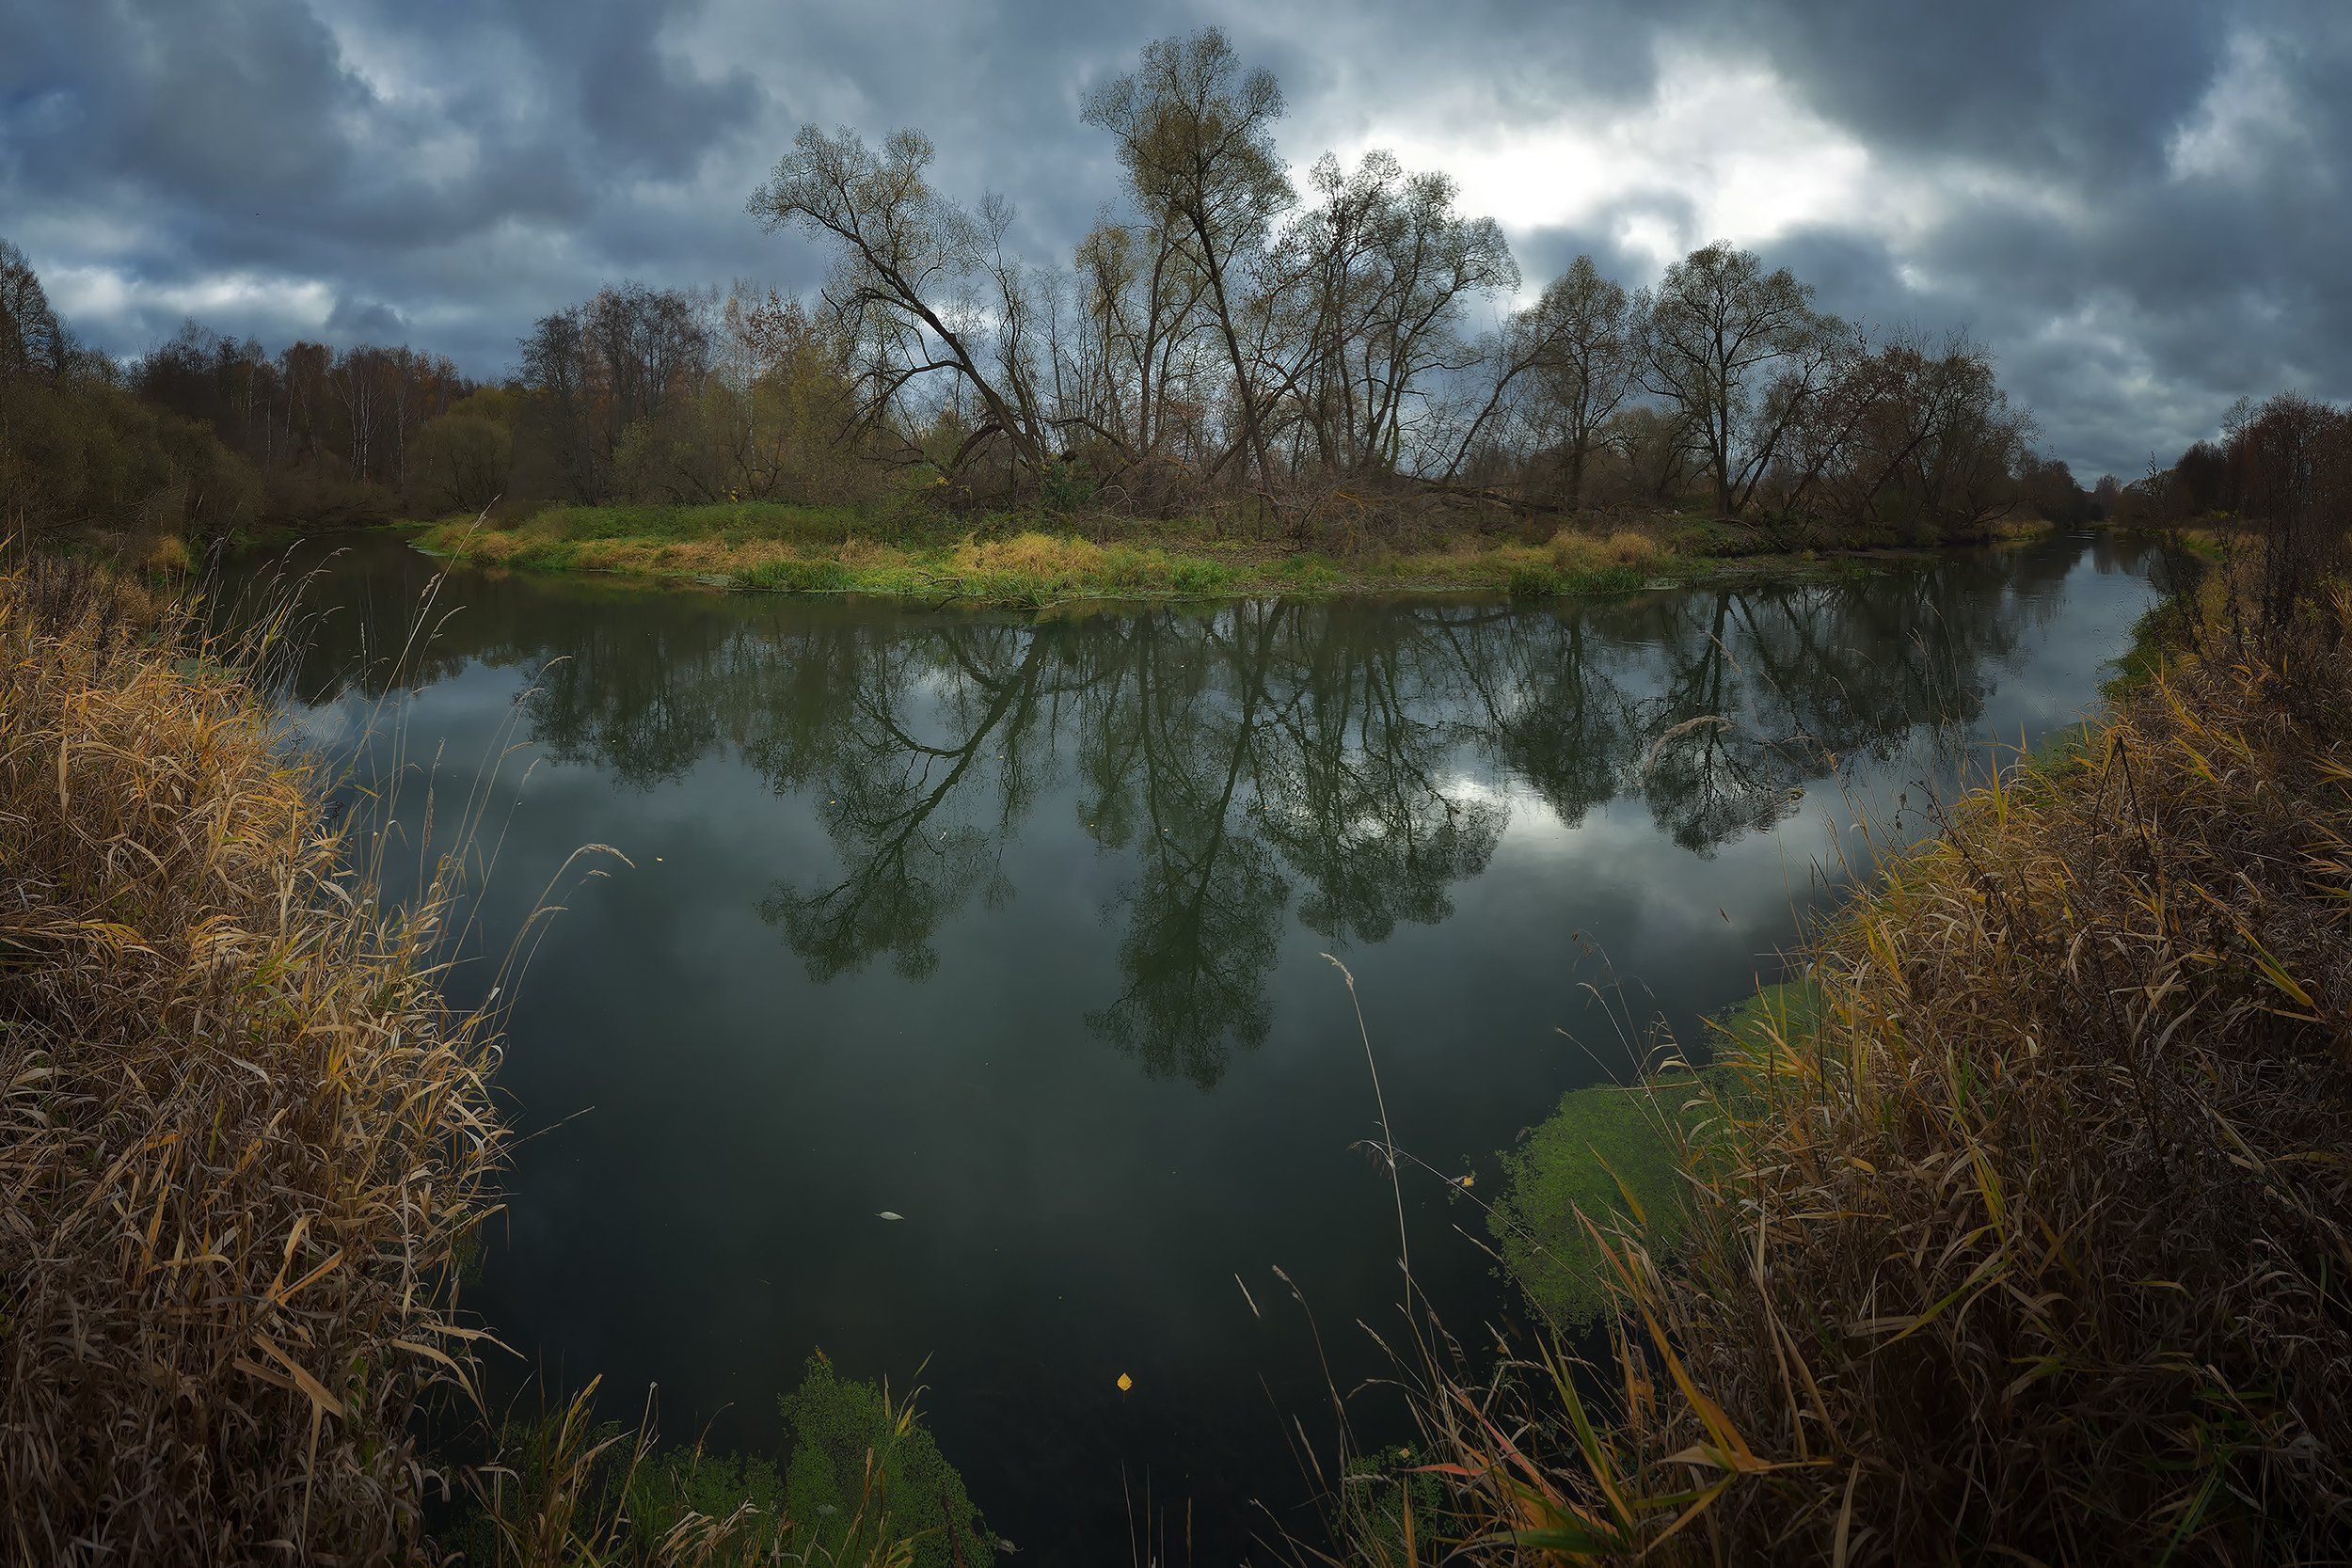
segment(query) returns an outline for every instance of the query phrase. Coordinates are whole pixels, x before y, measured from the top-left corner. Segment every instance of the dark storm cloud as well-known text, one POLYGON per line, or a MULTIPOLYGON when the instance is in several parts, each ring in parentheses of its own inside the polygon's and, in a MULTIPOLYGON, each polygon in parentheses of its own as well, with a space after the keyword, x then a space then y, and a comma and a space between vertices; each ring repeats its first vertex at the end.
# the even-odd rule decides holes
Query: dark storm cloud
MULTIPOLYGON (((2295 382, 2320 395, 2352 396, 2352 97, 2336 88, 2352 58, 2352 8, 2336 0, 1996 0, 1895 7, 1881 0, 1498 0, 1443 9, 1395 0, 1112 7, 1049 0, 918 6, 883 0, 0 0, 0 230, 25 246, 82 330, 114 351, 135 352, 192 312, 227 330, 349 341, 400 335, 495 374, 532 316, 624 275, 669 284, 753 276, 810 287, 825 260, 793 237, 761 235, 741 203, 801 121, 930 131, 946 189, 1013 197, 1031 258, 1055 260, 1118 193, 1116 166, 1077 111, 1086 87, 1124 67, 1145 39, 1216 21, 1286 86, 1293 155, 1391 137, 1470 150, 1566 126, 1605 148, 1607 128, 1666 113, 1695 74, 1762 68, 1803 133, 1861 149, 1867 170, 1828 212, 1805 208, 1745 240, 1818 285, 1823 306, 1883 327, 1971 331, 1998 353, 2007 383, 2037 410, 2049 448, 2086 467, 2132 470, 2211 427, 2231 397, 2295 382)), ((1572 212, 1547 198, 1552 172, 1527 166, 1504 212, 1532 289, 1582 249, 1631 284, 1655 276, 1659 234, 1695 244, 1716 217, 1704 154, 1645 169, 1572 212)), ((1698 128, 1729 154, 1767 129, 1733 119, 1698 128)))
POLYGON ((1999 2, 1922 8, 1889 26, 1883 8, 1852 4, 1771 8, 1743 29, 1811 106, 1867 144, 1898 179, 1971 165, 2049 195, 2049 203, 1960 196, 1899 250, 1922 284, 1868 306, 1823 284, 1824 300, 1851 312, 1880 310, 1965 323, 2001 352, 2006 378, 2040 413, 2047 443, 2065 455, 2130 473, 2213 428, 2232 397, 2297 383, 2321 395, 2352 395, 2352 298, 2342 279, 2352 241, 2352 105, 2339 86, 2352 58, 2352 8, 2329 0, 2243 5, 2153 3, 2063 7, 1999 2))
POLYGON ((379 302, 350 298, 339 298, 328 314, 326 322, 326 335, 340 340, 396 342, 406 337, 406 324, 396 310, 379 302))
POLYGON ((1822 3, 1724 6, 1723 25, 1747 45, 1766 54, 1814 106, 1873 146, 1977 154, 2007 166, 2074 177, 2127 179, 2161 170, 2165 132, 2202 93, 2233 24, 2263 8, 2212 4, 2207 0, 2130 0, 2126 3, 2052 4, 2050 0, 1970 0, 1966 4, 1890 6, 1871 0, 1826 0, 1822 3))

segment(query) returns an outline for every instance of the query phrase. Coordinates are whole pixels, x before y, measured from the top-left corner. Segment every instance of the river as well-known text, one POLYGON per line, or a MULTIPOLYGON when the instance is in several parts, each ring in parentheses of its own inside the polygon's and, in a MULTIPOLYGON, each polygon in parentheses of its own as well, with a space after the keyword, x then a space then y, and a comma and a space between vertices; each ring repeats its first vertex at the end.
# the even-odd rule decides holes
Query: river
MULTIPOLYGON (((1523 1311, 1479 1243, 1502 1150, 1571 1088, 1630 1071, 1657 1024, 1683 1035, 1780 974, 1780 955, 1848 886, 1867 846, 1919 835, 1955 777, 2082 715, 2152 593, 2137 546, 2096 535, 1798 581, 1543 606, 1458 600, 1276 601, 1054 615, 615 589, 583 582, 454 574, 380 536, 303 560, 303 655, 285 689, 297 734, 340 760, 399 893, 420 859, 464 840, 479 886, 454 990, 480 999, 537 905, 556 902, 512 986, 501 1087, 522 1139, 470 1306, 530 1367, 569 1386, 600 1372, 616 1418, 658 1383, 664 1434, 755 1449, 779 1440, 776 1402, 818 1346, 848 1373, 911 1388, 989 1520, 1039 1561, 1122 1560, 1147 1510, 1175 1561, 1231 1561, 1252 1534, 1308 1521, 1290 1423, 1326 1442, 1331 1400, 1383 1366, 1366 1331, 1398 1323, 1398 1246, 1364 1042, 1335 956, 1350 969, 1400 1148, 1416 1275, 1462 1336, 1523 1311)), ((1358 1401, 1367 1434, 1394 1418, 1375 1390, 1358 1401)))

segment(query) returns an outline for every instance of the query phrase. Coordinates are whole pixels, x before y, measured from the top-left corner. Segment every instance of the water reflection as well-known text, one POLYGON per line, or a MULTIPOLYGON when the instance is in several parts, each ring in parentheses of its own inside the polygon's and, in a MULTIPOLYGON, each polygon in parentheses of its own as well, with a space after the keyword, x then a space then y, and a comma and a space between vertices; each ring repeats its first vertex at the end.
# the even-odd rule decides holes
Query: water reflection
POLYGON ((942 923, 1015 897, 1006 849, 1041 800, 1067 800, 1088 839, 1131 865, 1116 900, 1118 993, 1084 1009, 1086 1026, 1151 1072, 1214 1087, 1233 1053, 1261 1045, 1270 1025, 1265 982, 1287 911, 1333 948, 1384 942, 1398 924, 1445 921, 1454 886, 1485 870, 1522 792, 1568 827, 1608 800, 1636 798, 1677 845, 1702 857, 1790 815, 1805 791, 1856 758, 1885 758, 1925 727, 1971 725, 1994 671, 2053 606, 2074 552, 2047 548, 1947 559, 1896 572, 1552 608, 1257 601, 1210 610, 1159 609, 1047 621, 635 595, 614 615, 593 594, 548 594, 516 582, 477 578, 421 654, 392 660, 427 590, 422 562, 365 558, 364 581, 311 641, 298 682, 311 697, 345 679, 371 692, 442 679, 469 663, 529 667, 529 738, 551 759, 589 763, 636 791, 675 781, 715 752, 747 764, 777 793, 815 800, 835 863, 776 882, 758 911, 817 982, 882 963, 908 981, 932 974, 942 923))
MULTIPOLYGON (((342 748, 373 718, 358 782, 406 760, 480 800, 501 857, 475 910, 484 952, 499 954, 581 843, 618 844, 634 863, 567 904, 516 995, 500 1084, 524 1133, 475 1302, 505 1342, 628 1403, 659 1382, 667 1426, 756 1449, 812 1346, 858 1374, 928 1384, 939 1437, 996 1524, 1049 1559, 1115 1559, 1127 1549, 1120 1479, 1198 1504, 1199 1561, 1239 1560, 1262 1518, 1248 1501, 1295 1472, 1281 1433, 1327 1406, 1322 1368, 1351 1388, 1383 1366, 1347 1323, 1393 1322, 1394 1198, 1356 1148, 1375 1128, 1356 1017, 1319 951, 1348 957, 1406 1148, 1493 1191, 1497 1152, 1573 1088, 1632 1064, 1596 986, 1613 974, 1677 1028, 1748 993, 1829 888, 1811 879, 1853 801, 1883 807, 1936 769, 1939 726, 2026 739, 2080 711, 2147 596, 2129 546, 2079 540, 1830 581, 1535 609, 1470 603, 1254 603, 1055 619, 601 589, 589 583, 466 576, 431 594, 428 562, 374 539, 328 563, 306 598, 318 611, 290 693, 307 732, 342 748), (1327 1331, 1317 1343, 1287 1313, 1288 1279, 1327 1331), (433 636, 397 657, 424 605, 433 636)), ((1405 1192, 1418 1283, 1465 1325, 1507 1309, 1485 1256, 1459 1239, 1475 1196, 1434 1178, 1405 1192)), ((425 790, 401 792, 405 848, 420 839, 425 790)), ((487 964, 458 967, 453 986, 486 985, 487 964)))

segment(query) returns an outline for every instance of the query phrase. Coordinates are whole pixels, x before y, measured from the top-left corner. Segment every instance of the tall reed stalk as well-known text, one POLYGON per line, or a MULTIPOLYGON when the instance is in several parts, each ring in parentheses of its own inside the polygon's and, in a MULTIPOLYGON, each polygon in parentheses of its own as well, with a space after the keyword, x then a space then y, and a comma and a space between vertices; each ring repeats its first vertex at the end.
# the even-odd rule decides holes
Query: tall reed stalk
MULTIPOLYGON (((300 630, 293 582, 267 591, 282 608, 230 640, 204 630, 185 601, 73 561, 34 556, 0 563, 0 1562, 24 1563, 443 1562, 453 1546, 480 1568, 695 1567, 787 1563, 914 1568, 993 1553, 994 1544, 905 1401, 825 1374, 803 1386, 792 1483, 837 1500, 792 1513, 772 1464, 659 1446, 650 1393, 635 1424, 597 1420, 594 1380, 535 1420, 494 1418, 478 1386, 488 1334, 457 1313, 458 1263, 499 1200, 493 1182, 507 1137, 492 1090, 498 1018, 450 1007, 442 985, 453 955, 479 939, 457 880, 489 877, 498 856, 486 771, 444 796, 425 772, 414 894, 396 905, 382 895, 394 832, 354 830, 329 804, 335 789, 376 801, 381 831, 411 763, 394 713, 379 775, 334 775, 287 744, 261 690, 300 630), (438 1409, 463 1463, 422 1449, 419 1417, 438 1409)), ((552 882, 505 954, 489 994, 510 992, 552 911, 552 882)), ((374 651, 399 668, 421 649, 441 614, 437 578, 401 648, 374 651)))
POLYGON ((496 1048, 483 1021, 443 1004, 436 957, 448 895, 437 885, 402 911, 381 910, 344 854, 315 770, 275 745, 270 719, 223 648, 138 588, 63 562, 29 560, 0 574, 0 1540, 14 1561, 394 1560, 417 1549, 428 1481, 410 1418, 431 1386, 468 1384, 473 1331, 454 1318, 453 1254, 487 1211, 485 1183, 504 1142, 486 1083, 496 1048))

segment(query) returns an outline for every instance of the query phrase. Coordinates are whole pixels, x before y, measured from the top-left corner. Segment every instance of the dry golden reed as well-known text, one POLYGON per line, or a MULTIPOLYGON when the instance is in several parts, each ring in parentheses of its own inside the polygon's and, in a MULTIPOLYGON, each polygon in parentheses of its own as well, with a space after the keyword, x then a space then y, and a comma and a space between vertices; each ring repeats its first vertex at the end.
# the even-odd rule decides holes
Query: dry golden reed
POLYGON ((1555 565, 1564 572, 1595 572, 1610 566, 1642 566, 1655 562, 1663 551, 1653 536, 1635 529, 1619 528, 1605 535, 1584 532, 1570 528, 1557 531, 1548 546, 1555 565))
POLYGON ((1734 1091, 1709 1096, 1709 1129, 1687 1154, 1691 1230, 1672 1256, 1652 1252, 1641 1221, 1589 1221, 1619 1307, 1602 1366, 1543 1351, 1480 1386, 1433 1356, 1411 1369, 1426 1463, 1359 1487, 1341 1514, 1359 1562, 2272 1563, 2352 1561, 2352 606, 2329 592, 2286 652, 2216 630, 2198 657, 2158 672, 2062 762, 1993 783, 1959 805, 1946 837, 1891 861, 1871 892, 1810 955, 1820 1019, 1749 1039, 1734 1091))
POLYGON ((429 1385, 466 1375, 469 1335, 452 1320, 452 1251, 479 1218, 502 1136, 488 1103, 489 1032, 443 1005, 433 961, 440 903, 382 911, 343 854, 314 772, 276 745, 264 705, 173 613, 132 586, 51 561, 0 573, 0 1558, 28 1564, 399 1560, 418 1551, 426 1479, 409 1419, 429 1385))
MULTIPOLYGON (((37 557, 0 568, 0 1562, 10 1564, 444 1563, 455 1548, 483 1568, 738 1568, 790 1562, 909 1568, 929 1513, 889 1514, 878 1452, 837 1518, 796 1522, 756 1487, 683 1489, 705 1456, 659 1448, 650 1395, 638 1423, 598 1423, 594 1378, 538 1420, 497 1419, 481 1400, 476 1350, 488 1341, 454 1313, 456 1255, 497 1201, 490 1183, 505 1142, 488 1083, 497 1047, 490 1019, 452 1011, 440 993, 449 883, 391 909, 330 818, 325 776, 283 744, 249 675, 282 622, 230 649, 202 641, 180 600, 71 562, 37 557), (438 1465, 419 1447, 417 1417, 437 1386, 448 1392, 441 1423, 469 1464, 438 1465), (446 1498, 440 1541, 426 1531, 428 1497, 446 1498)), ((884 1401, 898 1441, 914 1426, 913 1404, 884 1401)))

